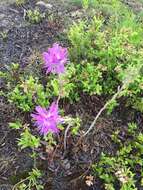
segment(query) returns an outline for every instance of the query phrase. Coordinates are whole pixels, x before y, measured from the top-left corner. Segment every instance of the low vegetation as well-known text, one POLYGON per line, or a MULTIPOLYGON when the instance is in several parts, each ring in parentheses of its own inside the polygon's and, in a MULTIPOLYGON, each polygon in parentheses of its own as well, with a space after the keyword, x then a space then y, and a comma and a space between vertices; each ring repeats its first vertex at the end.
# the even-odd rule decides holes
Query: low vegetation
MULTIPOLYGON (((66 138, 68 133, 70 132, 71 137, 79 141, 91 136, 96 126, 96 122, 105 109, 108 115, 113 113, 116 107, 120 107, 124 99, 124 107, 132 109, 134 113, 143 113, 143 75, 142 71, 143 61, 143 49, 142 45, 143 41, 143 24, 139 15, 135 15, 132 11, 119 0, 99 0, 84 0, 82 1, 72 1, 73 4, 78 4, 87 13, 87 19, 76 22, 67 30, 68 47, 64 47, 59 43, 55 42, 49 49, 38 57, 40 63, 29 63, 24 69, 17 63, 12 63, 7 70, 0 73, 3 79, 5 86, 1 93, 9 104, 14 106, 15 112, 21 113, 20 117, 14 118, 9 124, 10 129, 17 130, 19 136, 18 145, 21 150, 29 148, 32 151, 30 155, 33 159, 33 168, 26 179, 23 179, 14 186, 13 189, 25 190, 34 188, 38 190, 43 189, 45 185, 41 178, 46 174, 38 168, 38 163, 40 156, 41 147, 46 147, 47 154, 52 154, 58 142, 63 144, 63 150, 66 149, 67 143, 66 138), (89 127, 85 128, 80 115, 68 115, 65 110, 60 106, 63 101, 69 104, 75 104, 81 100, 81 96, 96 96, 103 101, 103 106, 89 127), (63 142, 59 141, 58 136, 64 136, 63 142)), ((111 136, 111 140, 115 148, 114 154, 110 155, 106 152, 102 152, 98 159, 93 162, 89 171, 96 184, 96 180, 100 180, 104 189, 111 190, 117 189, 124 190, 136 190, 143 186, 142 157, 143 134, 140 127, 133 121, 126 128, 126 138, 120 138, 121 131, 116 129, 111 136)), ((28 22, 38 24, 45 17, 37 10, 31 11, 30 9, 27 13, 28 22)), ((17 5, 23 3, 23 1, 17 1, 17 5)), ((91 182, 89 186, 95 184, 91 182)))

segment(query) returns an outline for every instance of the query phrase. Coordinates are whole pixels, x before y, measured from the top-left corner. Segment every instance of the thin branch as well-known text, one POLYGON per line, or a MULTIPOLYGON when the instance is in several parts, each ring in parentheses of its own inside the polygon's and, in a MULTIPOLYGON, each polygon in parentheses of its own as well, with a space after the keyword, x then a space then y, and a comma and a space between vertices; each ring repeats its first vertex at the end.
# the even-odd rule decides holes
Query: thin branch
POLYGON ((71 125, 68 125, 65 131, 64 138, 64 150, 66 150, 66 144, 67 134, 69 130, 71 125))
POLYGON ((16 184, 13 186, 12 190, 17 190, 17 187, 22 183, 28 180, 30 177, 28 177, 20 181, 16 184))
POLYGON ((112 98, 108 101, 106 103, 100 110, 91 124, 89 128, 84 134, 82 137, 85 137, 94 127, 98 119, 104 110, 107 108, 111 101, 112 101, 116 100, 119 95, 121 92, 125 87, 125 85, 123 85, 118 91, 116 94, 114 94, 112 98))

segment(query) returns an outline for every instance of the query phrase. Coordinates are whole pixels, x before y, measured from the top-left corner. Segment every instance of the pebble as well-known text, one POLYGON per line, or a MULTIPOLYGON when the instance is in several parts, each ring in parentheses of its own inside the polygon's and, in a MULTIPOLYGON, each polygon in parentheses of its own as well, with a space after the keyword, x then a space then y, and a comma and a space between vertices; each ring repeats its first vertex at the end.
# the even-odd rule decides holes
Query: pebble
POLYGON ((43 1, 38 1, 36 4, 36 5, 41 6, 43 6, 48 9, 52 9, 53 6, 51 4, 47 3, 46 3, 43 1))

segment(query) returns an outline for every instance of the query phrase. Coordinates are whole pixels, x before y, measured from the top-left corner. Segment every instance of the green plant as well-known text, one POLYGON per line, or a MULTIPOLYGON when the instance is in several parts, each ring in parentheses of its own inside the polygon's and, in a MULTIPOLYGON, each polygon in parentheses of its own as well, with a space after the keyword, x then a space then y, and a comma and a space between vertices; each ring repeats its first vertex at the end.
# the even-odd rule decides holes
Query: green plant
POLYGON ((79 66, 84 68, 81 68, 81 74, 80 72, 79 77, 81 80, 81 85, 83 89, 83 91, 89 93, 91 95, 96 94, 100 95, 102 91, 102 87, 99 83, 99 82, 102 77, 102 75, 99 69, 92 63, 85 63, 85 67, 84 65, 83 67, 84 63, 83 63, 79 66))
POLYGON ((68 33, 68 36, 71 43, 70 52, 70 59, 73 63, 76 72, 73 74, 70 82, 76 87, 75 90, 79 92, 83 91, 90 95, 94 94, 111 96, 110 95, 114 94, 118 87, 125 81, 124 78, 126 75, 126 81, 131 81, 128 77, 132 78, 132 74, 137 73, 136 78, 133 82, 131 82, 125 93, 124 91, 124 96, 128 97, 128 102, 134 107, 141 110, 141 105, 139 108, 139 101, 141 100, 142 86, 142 76, 141 71, 143 56, 141 45, 141 41, 140 37, 143 32, 139 27, 139 24, 135 20, 133 15, 129 17, 130 13, 127 18, 125 16, 123 20, 117 20, 113 24, 113 17, 110 17, 107 24, 104 24, 105 20, 102 16, 98 16, 93 18, 91 22, 83 21, 74 24, 70 29, 68 33))
MULTIPOLYGON (((26 68, 23 70, 20 69, 18 64, 14 64, 5 72, 1 72, 0 74, 6 82, 7 86, 5 90, 8 92, 6 96, 9 102, 28 114, 31 112, 36 105, 41 106, 42 111, 40 116, 46 117, 43 113, 45 108, 47 108, 51 99, 55 96, 58 97, 58 101, 63 98, 69 97, 69 94, 72 93, 74 86, 69 81, 75 71, 75 69, 72 64, 67 68, 67 72, 57 77, 53 73, 49 76, 45 76, 45 80, 42 80, 42 77, 40 77, 40 72, 36 72, 35 76, 26 68), (15 74, 17 78, 12 79, 15 74), (39 77, 35 77, 36 74, 39 77)), ((43 188, 38 182, 39 181, 38 176, 36 177, 33 173, 36 167, 37 159, 39 155, 38 149, 40 149, 40 145, 45 146, 46 152, 47 153, 51 152, 57 144, 57 142, 54 135, 50 132, 43 136, 37 137, 34 132, 30 129, 31 125, 30 122, 26 121, 28 124, 22 125, 19 117, 17 121, 9 123, 9 128, 17 130, 20 132, 20 136, 18 140, 18 145, 22 150, 28 148, 31 153, 30 155, 34 160, 32 173, 28 174, 31 175, 14 186, 15 189, 22 189, 26 190, 28 189, 35 188, 39 190, 43 188)), ((70 117, 64 117, 63 115, 62 120, 63 118, 62 124, 57 127, 62 131, 65 126, 70 126, 70 131, 71 135, 77 135, 79 131, 80 121, 79 117, 74 118, 70 117)), ((66 143, 66 133, 65 131, 64 146, 66 143)), ((41 119, 41 124, 43 124, 42 121, 41 119)), ((54 121, 49 120, 53 123, 54 121)))
POLYGON ((27 127, 24 131, 24 132, 21 133, 21 138, 19 140, 18 145, 22 148, 20 149, 29 148, 35 149, 33 148, 38 148, 38 147, 40 144, 40 139, 37 137, 36 137, 30 133, 30 131, 27 127))
POLYGON ((25 179, 22 180, 15 185, 14 186, 12 190, 30 190, 34 188, 35 189, 36 187, 36 190, 40 190, 44 189, 43 185, 40 184, 40 180, 42 176, 41 172, 37 168, 33 168, 31 172, 29 172, 29 176, 25 179))
POLYGON ((3 40, 6 41, 8 36, 7 32, 0 32, 0 34, 3 40))
POLYGON ((29 111, 33 109, 34 104, 38 104, 42 106, 48 106, 49 102, 49 99, 48 99, 50 95, 49 94, 47 90, 46 92, 44 88, 40 83, 39 85, 38 80, 36 77, 35 79, 31 76, 27 79, 16 85, 15 87, 8 95, 9 102, 14 103, 18 106, 17 107, 21 109, 26 112, 27 111, 29 111))
POLYGON ((6 70, 2 71, 0 71, 0 77, 4 80, 6 85, 5 84, 5 89, 9 90, 10 89, 14 86, 15 86, 16 83, 19 77, 19 64, 15 63, 11 63, 9 67, 8 65, 6 68, 6 70))
POLYGON ((27 18, 30 23, 35 24, 39 23, 45 18, 45 14, 43 13, 39 13, 41 12, 37 9, 33 10, 28 10, 27 13, 27 18))
POLYGON ((16 5, 20 6, 26 3, 27 0, 16 0, 16 5))
POLYGON ((96 1, 98 0, 70 0, 72 4, 82 7, 85 9, 89 8, 94 7, 98 4, 100 3, 96 1))
POLYGON ((64 118, 64 124, 67 124, 70 128, 72 136, 73 135, 77 135, 79 131, 79 129, 81 125, 81 119, 78 117, 75 118, 67 116, 65 117, 64 118))
MULTIPOLYGON (((105 187, 112 186, 112 189, 116 189, 118 185, 119 185, 118 189, 123 190, 127 190, 131 189, 133 190, 137 190, 136 182, 136 172, 140 174, 141 177, 143 175, 142 170, 143 163, 141 158, 142 156, 143 150, 142 146, 143 140, 143 134, 141 133, 137 133, 137 125, 134 123, 129 123, 128 127, 128 131, 129 137, 125 142, 122 142, 119 138, 119 131, 113 133, 112 138, 113 141, 118 144, 118 149, 115 155, 110 155, 102 153, 99 162, 94 165, 93 166, 93 170, 95 175, 104 181, 105 187), (137 165, 140 170, 136 170, 137 165)), ((141 182, 140 185, 142 186, 141 182)))
POLYGON ((84 9, 87 9, 89 6, 89 0, 82 0, 82 5, 84 9))
POLYGON ((18 129, 22 128, 22 125, 20 121, 18 119, 17 121, 12 123, 12 122, 9 123, 9 127, 12 129, 18 129))
POLYGON ((59 96, 59 94, 61 98, 69 98, 70 100, 77 99, 78 99, 78 95, 76 91, 76 87, 77 88, 72 80, 72 78, 76 71, 75 72, 75 68, 71 63, 67 68, 66 73, 60 76, 61 77, 57 77, 51 78, 51 79, 49 83, 47 83, 47 88, 50 89, 51 89, 51 94, 52 92, 53 96, 59 96))

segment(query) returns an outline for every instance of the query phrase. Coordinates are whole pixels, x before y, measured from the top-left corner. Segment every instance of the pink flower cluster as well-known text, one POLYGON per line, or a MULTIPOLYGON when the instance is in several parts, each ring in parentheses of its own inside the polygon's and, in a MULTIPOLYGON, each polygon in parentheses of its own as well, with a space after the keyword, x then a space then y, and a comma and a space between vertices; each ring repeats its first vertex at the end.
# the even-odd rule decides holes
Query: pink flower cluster
POLYGON ((58 133, 59 131, 59 129, 57 127, 58 124, 62 122, 62 118, 58 115, 58 107, 57 103, 53 102, 48 111, 46 108, 41 108, 43 107, 38 106, 35 108, 36 112, 36 113, 31 114, 31 116, 35 122, 35 126, 37 126, 39 131, 41 135, 46 135, 49 133, 47 132, 58 133))
POLYGON ((43 53, 43 59, 45 63, 44 66, 45 70, 46 68, 46 73, 50 73, 49 72, 56 74, 59 74, 64 73, 65 69, 65 64, 67 63, 67 59, 68 53, 67 48, 64 48, 59 45, 60 44, 55 43, 54 45, 53 43, 53 47, 48 49, 48 51, 43 53))
MULTIPOLYGON (((37 127, 41 135, 46 135, 49 133, 47 132, 58 133, 59 131, 59 130, 57 126, 59 124, 62 122, 62 118, 59 116, 58 111, 58 103, 53 102, 49 109, 43 108, 40 106, 35 107, 36 113, 31 114, 31 116, 35 123, 34 123, 37 127)), ((67 63, 67 59, 68 53, 67 48, 64 48, 59 45, 60 44, 55 43, 52 48, 49 48, 48 51, 43 53, 43 59, 45 63, 44 66, 45 70, 46 68, 46 73, 50 73, 49 72, 56 74, 60 74, 64 73, 65 69, 65 64, 67 63)))

